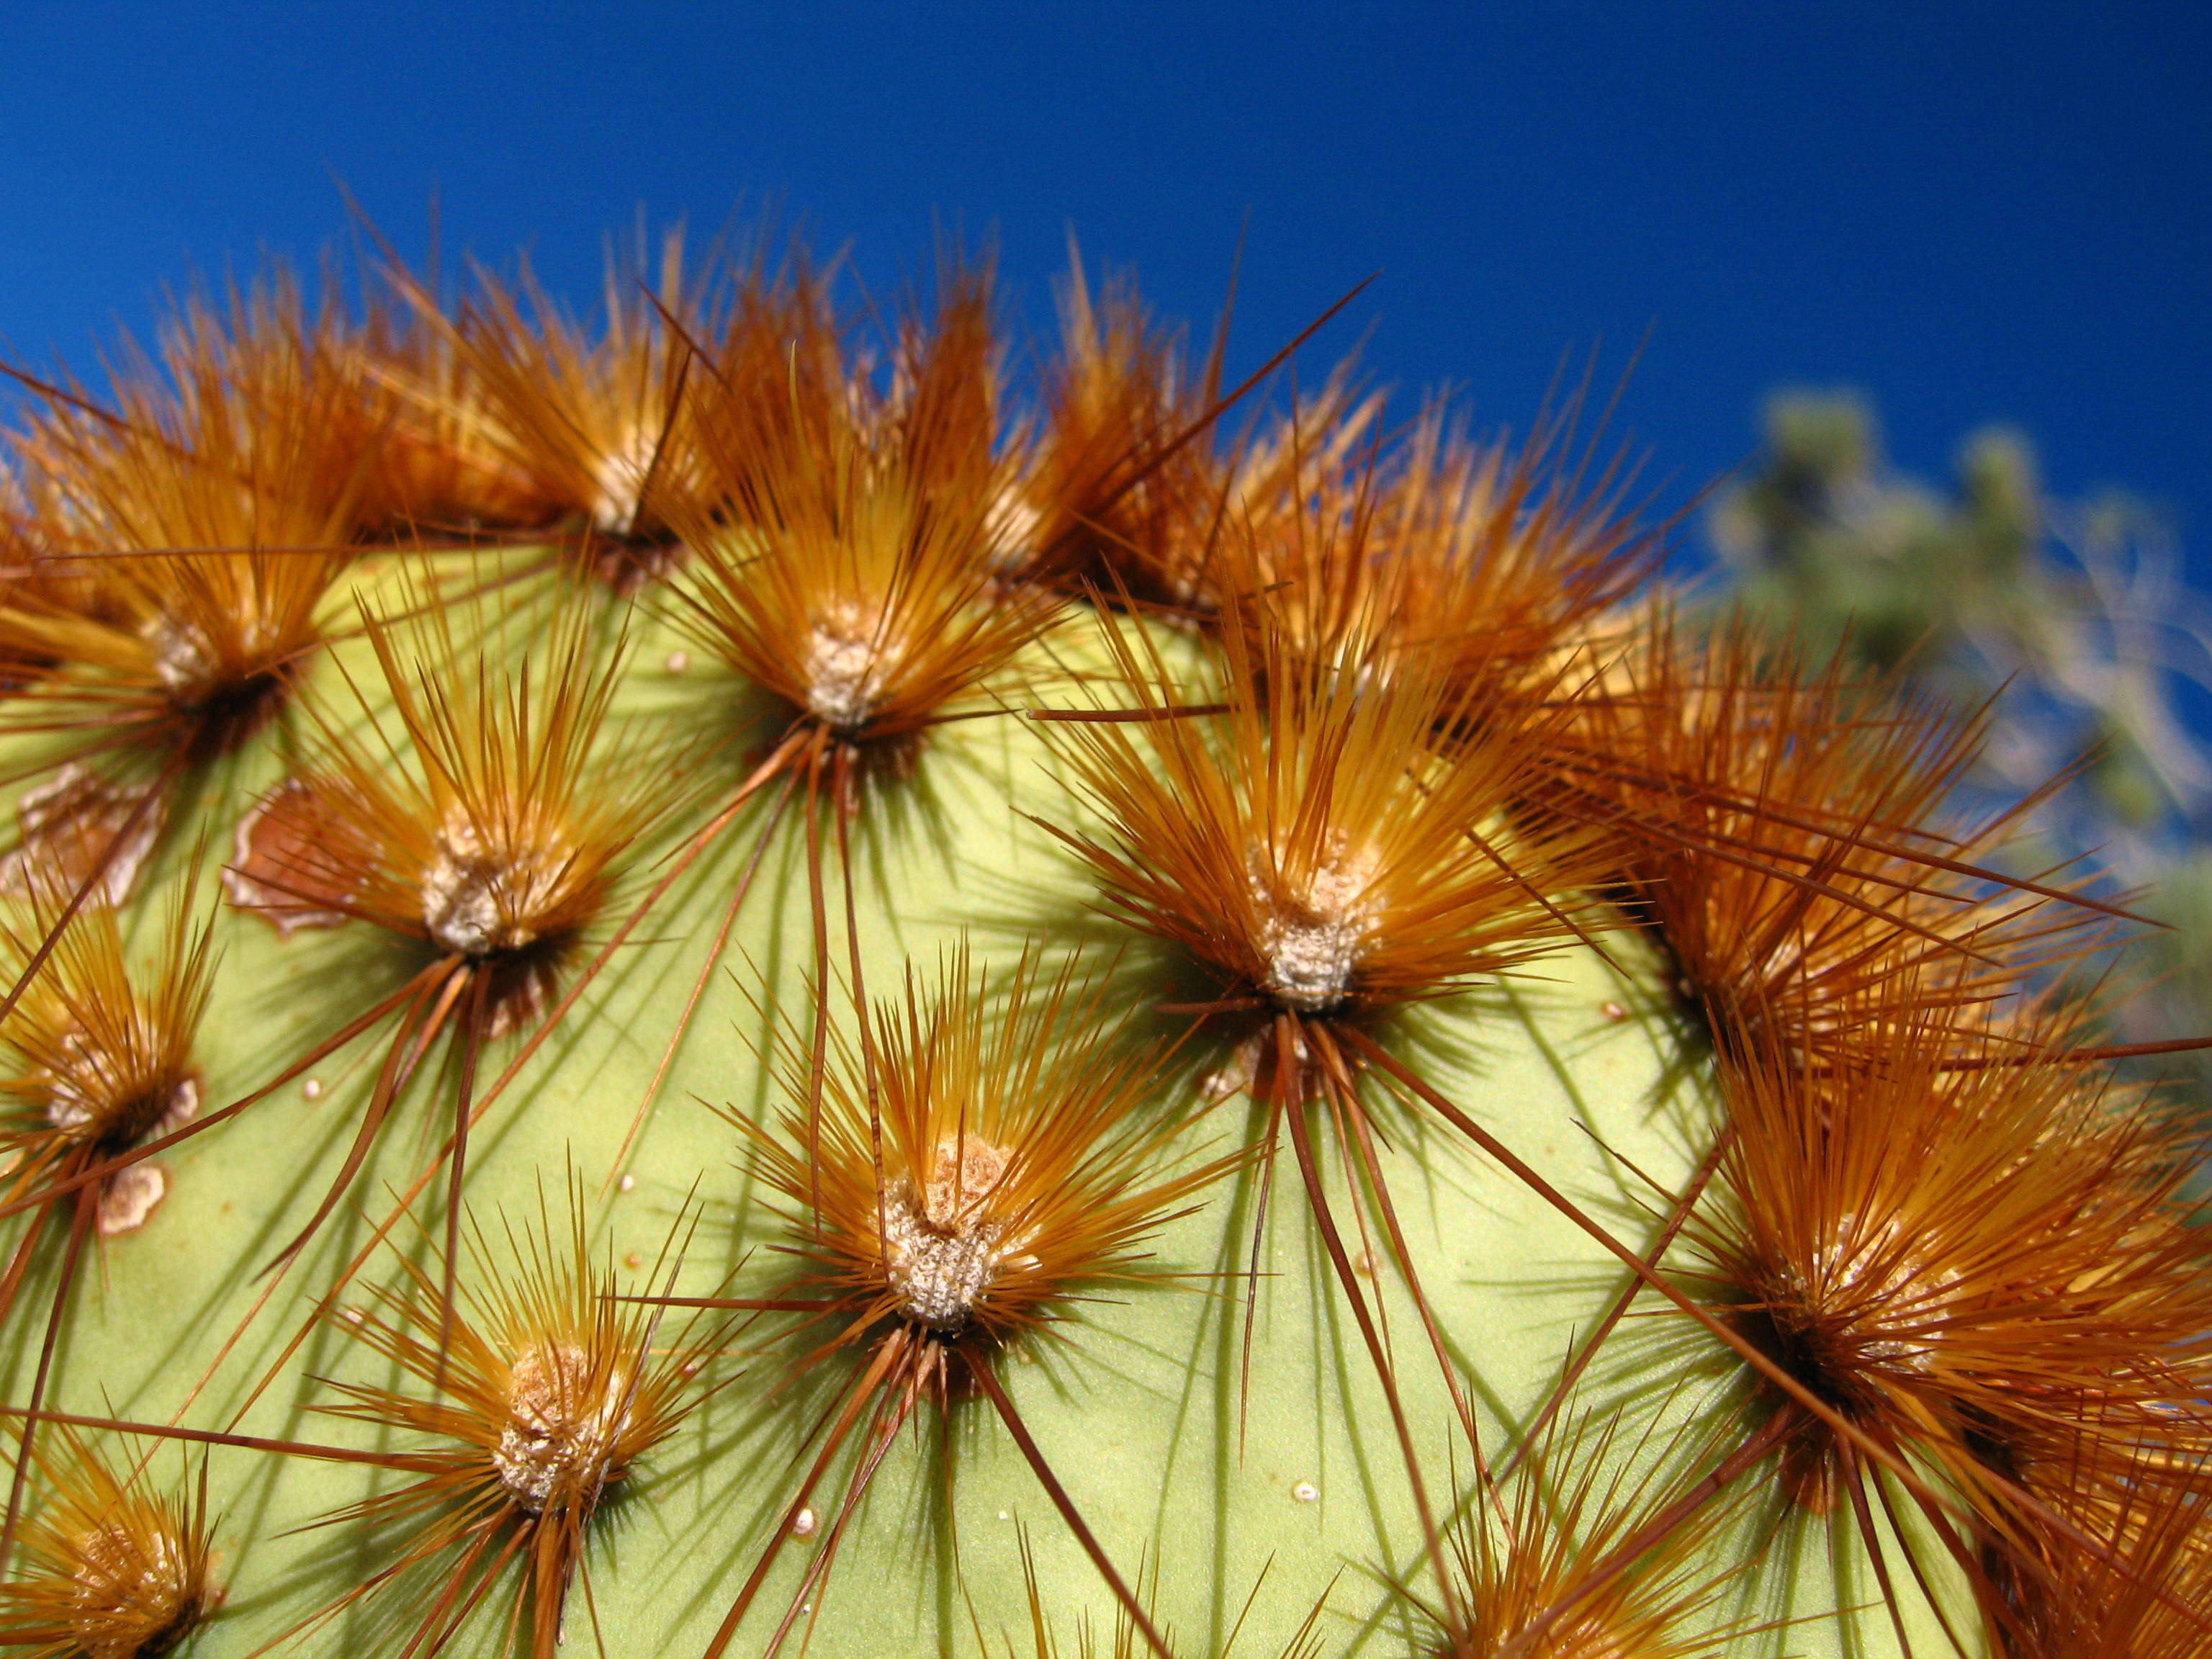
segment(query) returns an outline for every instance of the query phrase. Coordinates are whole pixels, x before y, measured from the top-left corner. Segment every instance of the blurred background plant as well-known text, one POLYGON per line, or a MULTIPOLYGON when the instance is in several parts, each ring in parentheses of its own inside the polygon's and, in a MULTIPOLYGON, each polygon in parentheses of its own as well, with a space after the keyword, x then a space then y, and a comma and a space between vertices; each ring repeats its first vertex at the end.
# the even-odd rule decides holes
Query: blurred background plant
MULTIPOLYGON (((2031 443, 2019 432, 1993 426, 1967 437, 1946 487, 1907 476, 1886 457, 1875 410, 1850 392, 1785 392, 1768 404, 1763 452, 1741 477, 1714 496, 1706 523, 1725 578, 1711 593, 1716 609, 1741 603, 1777 635, 1844 652, 1990 720, 1990 742, 1966 786, 1973 807, 2022 807, 2021 833, 2002 860, 2014 869, 2081 860, 2160 928, 2125 952, 2073 963, 2058 992, 2081 996, 2102 985, 2113 1041, 2148 1043, 2212 1034, 2212 594, 2191 586, 2176 534, 2154 507, 2114 490, 2066 501, 2045 489, 2031 443), (2063 769, 2069 781, 2039 798, 2037 786, 2063 769)), ((2134 1062, 2212 1125, 2212 1055, 2193 1053, 2134 1062)))

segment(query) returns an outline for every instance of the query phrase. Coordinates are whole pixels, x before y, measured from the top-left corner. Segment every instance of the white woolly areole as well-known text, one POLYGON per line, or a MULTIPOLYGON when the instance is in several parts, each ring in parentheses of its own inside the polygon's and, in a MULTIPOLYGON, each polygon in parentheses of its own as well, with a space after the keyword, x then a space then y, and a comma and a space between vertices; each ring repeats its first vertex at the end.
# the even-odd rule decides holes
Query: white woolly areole
POLYGON ((143 1536, 116 1521, 105 1521, 76 1540, 76 1565, 70 1578, 80 1589, 80 1602, 97 1607, 158 1607, 167 1612, 179 1611, 190 1591, 190 1561, 179 1540, 163 1528, 152 1528, 143 1536))
POLYGON ((1359 962, 1370 943, 1375 905, 1366 896, 1376 870, 1371 853, 1347 854, 1347 838, 1340 831, 1333 836, 1330 854, 1299 881, 1279 868, 1271 872, 1255 859, 1249 877, 1260 917, 1256 943, 1265 963, 1262 984, 1281 1003, 1302 1012, 1314 1012, 1335 1006, 1347 995, 1359 962))
POLYGON ((994 572, 1009 574, 1019 572, 1036 553, 1042 515, 1013 483, 1003 486, 993 501, 985 518, 984 536, 987 561, 994 572))
POLYGON ((883 689, 880 670, 880 618, 869 617, 855 604, 840 603, 817 617, 811 626, 803 673, 806 687, 805 702, 808 710, 834 729, 848 730, 862 725, 873 711, 883 689))
POLYGON ((617 442, 589 459, 592 498, 588 512, 593 529, 605 535, 625 538, 634 532, 641 506, 642 491, 662 439, 663 428, 658 425, 638 424, 629 427, 617 442))
MULTIPOLYGON (((95 1052, 85 1032, 72 1030, 59 1045, 72 1064, 67 1069, 50 1071, 45 1076, 46 1115, 50 1127, 65 1132, 103 1127, 115 1103, 109 1090, 88 1088, 87 1083, 112 1081, 112 1061, 95 1052)), ((152 1139, 184 1126, 196 1115, 201 1102, 198 1079, 185 1077, 176 1084, 155 1121, 141 1139, 152 1139)))
POLYGON ((203 683, 213 665, 206 641, 194 630, 164 617, 150 624, 146 634, 153 645, 155 671, 164 687, 170 691, 187 690, 203 683))
MULTIPOLYGON (((81 1067, 50 1073, 45 1078, 46 1121, 54 1129, 82 1139, 102 1133, 114 1115, 114 1103, 103 1090, 98 1097, 85 1086, 105 1069, 82 1031, 75 1031, 64 1039, 63 1048, 82 1063, 81 1067)), ((112 1237, 141 1227, 167 1194, 167 1176, 159 1166, 142 1161, 110 1174, 100 1182, 95 1224, 100 1236, 112 1237)), ((184 1127, 196 1116, 202 1101, 198 1080, 187 1076, 175 1085, 156 1118, 136 1137, 141 1142, 160 1138, 184 1127)))
POLYGON ((1829 1290, 1846 1285, 1863 1291, 1867 1305, 1887 1310, 1911 1309, 1911 1324, 1929 1333, 1926 1340, 1893 1337, 1859 1340, 1860 1352, 1870 1359, 1924 1374, 1931 1371, 1948 1294, 1963 1278, 1956 1268, 1934 1263, 1915 1250, 1897 1250, 1901 1231, 1895 1217, 1888 1218, 1863 1237, 1856 1213, 1845 1212, 1834 1224, 1828 1241, 1814 1249, 1809 1277, 1788 1267, 1783 1275, 1787 1288, 1816 1307, 1829 1290))
POLYGON ((902 1299, 898 1311, 903 1317, 934 1330, 951 1332, 962 1328, 1008 1261, 1020 1261, 1027 1235, 1010 1238, 1011 1221, 988 1214, 985 1206, 1006 1177, 1011 1154, 973 1135, 963 1135, 957 1147, 948 1142, 937 1147, 933 1175, 920 1194, 906 1179, 884 1196, 883 1240, 887 1280, 902 1299))
MULTIPOLYGON (((221 662, 214 646, 200 629, 178 618, 161 616, 147 623, 142 635, 153 647, 155 670, 166 691, 194 695, 211 689, 221 662)), ((249 661, 269 657, 277 649, 274 622, 264 616, 250 614, 234 617, 238 650, 249 661)))
POLYGON ((491 1458, 495 1472, 520 1509, 532 1515, 542 1512, 557 1488, 565 1484, 586 1502, 595 1500, 601 1488, 626 1472, 616 1462, 617 1445, 631 1423, 632 1380, 628 1366, 614 1365, 593 1390, 592 1359, 579 1344, 566 1340, 524 1346, 511 1364, 507 1389, 507 1421, 491 1458))
POLYGON ((421 878, 422 915, 430 939, 444 950, 478 957, 498 950, 520 950, 537 941, 538 933, 512 918, 531 914, 547 896, 564 860, 544 851, 491 855, 464 812, 450 812, 435 836, 436 856, 421 878))

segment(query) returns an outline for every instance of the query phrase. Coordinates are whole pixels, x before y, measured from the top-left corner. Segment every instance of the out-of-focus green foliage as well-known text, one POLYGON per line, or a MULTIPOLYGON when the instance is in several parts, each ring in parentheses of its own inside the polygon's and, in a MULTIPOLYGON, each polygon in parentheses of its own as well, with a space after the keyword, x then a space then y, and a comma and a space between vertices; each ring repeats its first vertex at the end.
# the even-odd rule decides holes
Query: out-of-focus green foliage
MULTIPOLYGON (((1965 441, 1945 489, 1905 476, 1887 459, 1872 408, 1848 392, 1779 395, 1766 410, 1766 449, 1753 471, 1717 498, 1709 520, 1712 539, 1733 575, 1729 592, 1776 629, 1818 640, 1947 696, 1966 711, 1988 708, 1991 738, 1972 785, 1992 804, 2027 801, 2045 778, 2070 767, 2070 782, 2031 805, 2008 861, 2045 867, 2087 860, 2131 896, 2131 908, 2167 927, 2134 952, 2110 1015, 2119 1040, 2138 1042, 2212 1034, 2212 749, 2179 712, 2186 686, 2212 684, 2212 596, 2188 586, 2172 538, 2149 509, 2117 495, 2067 502, 2047 494, 2027 440, 2009 429, 1984 428, 1965 441)), ((2161 1056, 2155 1066, 2198 1109, 2212 1115, 2212 1060, 2161 1056)), ((2078 983, 2097 981, 2110 964, 2094 960, 2076 969, 2078 983)))
POLYGON ((1974 438, 1961 458, 1959 495, 1950 498, 1893 472, 1883 459, 1871 411, 1853 398, 1779 398, 1769 411, 1767 457, 1762 471, 1722 497, 1713 516, 1716 539, 1742 570, 1745 597, 1771 612, 1793 614, 1824 633, 1849 630, 1853 651, 1875 665, 1893 667, 1913 654, 1929 663, 1954 651, 1962 634, 2017 610, 2018 578, 2032 561, 2042 526, 2033 459, 2016 435, 1992 431, 1974 438))

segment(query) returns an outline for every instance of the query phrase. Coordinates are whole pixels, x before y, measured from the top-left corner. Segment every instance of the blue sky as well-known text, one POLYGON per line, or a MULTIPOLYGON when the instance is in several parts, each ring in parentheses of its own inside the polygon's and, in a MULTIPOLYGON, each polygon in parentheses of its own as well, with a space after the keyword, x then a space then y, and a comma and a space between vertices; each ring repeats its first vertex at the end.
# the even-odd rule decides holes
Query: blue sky
POLYGON ((1449 380, 1482 421, 1526 423, 1564 350, 1600 342, 1614 366, 1650 331, 1623 417, 1678 489, 1698 485, 1749 453, 1761 398, 1777 385, 1855 385, 1877 398, 1900 458, 1933 472, 1970 426, 2003 418, 2033 434, 2061 489, 2122 482, 2172 508, 2209 580, 2212 572, 2212 7, 2142 5, 1706 3, 1460 6, 525 3, 12 2, 0 16, 0 339, 21 358, 87 362, 103 331, 146 322, 161 285, 268 247, 306 256, 346 231, 336 179, 406 248, 417 249, 434 191, 448 245, 501 259, 526 242, 555 288, 587 301, 605 231, 682 216, 703 230, 768 203, 887 288, 926 267, 938 231, 994 234, 1018 322, 1042 337, 1070 228, 1094 258, 1133 268, 1162 312, 1207 322, 1247 232, 1237 339, 1249 363, 1370 273, 1380 279, 1331 336, 1407 393, 1449 380))

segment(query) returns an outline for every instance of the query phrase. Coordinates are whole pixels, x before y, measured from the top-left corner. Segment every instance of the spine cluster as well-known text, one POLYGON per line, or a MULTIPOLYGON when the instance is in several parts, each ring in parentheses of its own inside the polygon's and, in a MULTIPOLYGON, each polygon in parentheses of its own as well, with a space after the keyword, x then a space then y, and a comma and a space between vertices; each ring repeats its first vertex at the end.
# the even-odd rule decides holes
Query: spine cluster
POLYGON ((482 271, 456 298, 393 263, 313 293, 287 276, 185 303, 100 393, 25 374, 0 485, 0 734, 15 825, 0 862, 0 1311, 11 1487, 0 1535, 0 1646, 104 1659, 196 1651, 846 1652, 908 1621, 911 1647, 1089 1651, 1060 1604, 1103 1595, 1119 1653, 1424 1651, 1453 1659, 1667 1659, 1794 1652, 2167 1659, 2212 1650, 2212 1266, 2181 1189, 2197 1150, 2048 987, 2132 926, 2082 873, 2008 866, 2014 814, 1969 820, 1952 805, 1979 732, 1900 689, 1685 612, 1657 576, 1662 545, 1565 404, 1521 441, 1478 440, 1442 404, 1399 422, 1348 366, 1303 394, 1226 379, 1121 287, 1067 286, 1060 344, 1033 373, 1014 360, 977 267, 884 316, 799 257, 689 259, 675 240, 614 267, 595 322, 482 271), (1249 1540, 1300 1537, 1247 1496, 1253 1433, 1303 1401, 1358 1466, 1283 1498, 1352 1518, 1261 1571, 1249 1540), (1153 1362, 1213 1413, 1208 1475, 1115 1464, 1115 1425, 1181 1419, 1127 1379, 1153 1362), (305 1468, 327 1494, 291 1577, 254 1577, 305 1468), (1034 1507, 994 1531, 961 1497, 998 1459, 1034 1507), (118 1343, 102 1320, 158 1277, 175 1310, 118 1343), (1579 1254, 1497 1284, 1522 1226, 1579 1254), (654 1242, 618 1255, 617 1201, 657 1216, 654 1242), (188 1232, 179 1203, 243 1218, 188 1232))

